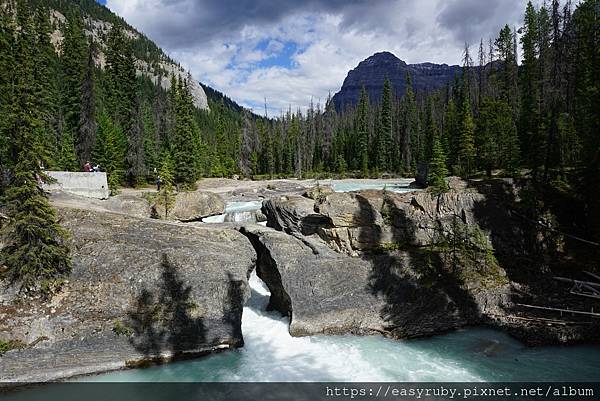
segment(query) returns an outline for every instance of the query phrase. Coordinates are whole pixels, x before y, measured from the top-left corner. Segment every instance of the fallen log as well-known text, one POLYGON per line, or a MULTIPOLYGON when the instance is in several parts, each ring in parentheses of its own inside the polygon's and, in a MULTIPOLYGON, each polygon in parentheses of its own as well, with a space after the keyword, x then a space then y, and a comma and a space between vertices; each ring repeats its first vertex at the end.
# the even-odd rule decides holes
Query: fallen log
POLYGON ((586 271, 583 272, 585 273, 592 277, 600 282, 600 276, 597 275, 593 273, 586 271))
POLYGON ((548 323, 552 324, 567 325, 585 325, 592 324, 592 322, 584 322, 568 321, 553 319, 538 317, 524 317, 520 316, 510 315, 490 314, 490 316, 507 319, 514 319, 526 321, 536 321, 548 323))
POLYGON ((581 311, 565 309, 548 307, 538 306, 534 305, 522 304, 517 303, 516 305, 525 307, 530 308, 557 312, 566 313, 577 314, 591 316, 595 318, 600 318, 600 313, 590 312, 581 311))
POLYGON ((564 282, 575 284, 585 285, 599 288, 600 290, 600 283, 598 283, 586 281, 577 280, 563 277, 556 277, 555 275, 554 279, 559 281, 564 282))

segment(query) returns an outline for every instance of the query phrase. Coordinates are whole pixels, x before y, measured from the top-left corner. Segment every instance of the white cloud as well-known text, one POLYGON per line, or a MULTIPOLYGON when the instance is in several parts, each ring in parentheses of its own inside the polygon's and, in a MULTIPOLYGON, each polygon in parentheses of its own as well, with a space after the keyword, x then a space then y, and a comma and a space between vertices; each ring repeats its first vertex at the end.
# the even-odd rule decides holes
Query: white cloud
POLYGON ((525 7, 525 0, 486 0, 487 7, 480 6, 480 0, 383 0, 309 1, 300 7, 296 1, 273 0, 247 1, 255 7, 251 11, 231 0, 107 0, 108 6, 163 47, 168 54, 190 70, 196 78, 233 98, 244 106, 259 108, 266 96, 271 115, 291 106, 305 108, 311 100, 324 102, 329 92, 334 93, 338 91, 348 71, 377 51, 388 50, 408 63, 429 62, 455 64, 460 63, 464 42, 470 42, 475 53, 480 37, 495 36, 503 24, 518 25, 521 14, 525 7), (271 65, 262 63, 284 51, 286 43, 296 43, 296 51, 291 57, 291 65, 271 65), (260 42, 267 45, 256 48, 260 42))

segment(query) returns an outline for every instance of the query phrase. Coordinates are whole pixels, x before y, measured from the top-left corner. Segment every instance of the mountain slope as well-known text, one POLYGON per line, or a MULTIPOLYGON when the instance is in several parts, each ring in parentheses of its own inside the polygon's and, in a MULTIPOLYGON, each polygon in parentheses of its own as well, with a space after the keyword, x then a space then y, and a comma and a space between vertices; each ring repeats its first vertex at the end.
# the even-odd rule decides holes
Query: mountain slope
POLYGON ((205 91, 196 79, 176 62, 169 57, 151 40, 113 13, 109 9, 93 0, 30 0, 31 4, 38 7, 43 6, 50 10, 50 16, 54 31, 51 39, 58 52, 63 39, 64 24, 67 20, 66 16, 78 10, 84 18, 86 35, 98 45, 99 50, 95 60, 96 65, 101 68, 105 68, 105 57, 106 41, 113 24, 117 23, 124 27, 126 34, 132 41, 136 62, 137 74, 150 78, 154 84, 159 84, 163 89, 168 89, 171 83, 170 79, 171 75, 185 79, 189 82, 191 92, 195 106, 200 109, 208 109, 208 103, 205 91))
POLYGON ((333 100, 337 111, 343 111, 346 107, 356 105, 359 99, 362 86, 366 89, 371 101, 378 101, 382 93, 384 81, 386 77, 390 79, 396 96, 403 96, 407 88, 406 80, 407 72, 411 75, 414 92, 426 93, 439 88, 451 81, 461 72, 461 67, 456 65, 452 66, 429 63, 413 64, 407 64, 389 52, 380 52, 373 55, 363 61, 354 69, 349 72, 339 92, 334 95, 333 100))

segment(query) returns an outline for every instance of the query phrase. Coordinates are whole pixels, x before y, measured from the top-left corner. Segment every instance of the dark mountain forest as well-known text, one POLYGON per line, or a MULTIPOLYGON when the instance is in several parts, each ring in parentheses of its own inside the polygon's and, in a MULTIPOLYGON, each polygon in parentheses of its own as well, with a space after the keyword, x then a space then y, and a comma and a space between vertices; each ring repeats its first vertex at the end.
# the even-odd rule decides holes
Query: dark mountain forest
MULTIPOLYGON (((507 175, 522 174, 524 168, 539 180, 547 181, 563 177, 567 170, 598 167, 598 1, 584 1, 572 12, 570 3, 563 5, 554 0, 549 8, 526 7, 520 40, 523 51, 521 65, 517 65, 517 32, 506 25, 497 35, 474 50, 465 46, 461 75, 438 91, 414 94, 410 73, 406 76, 407 92, 395 94, 387 81, 380 102, 370 102, 364 91, 357 106, 336 111, 330 98, 324 106, 312 103, 304 114, 292 109, 275 119, 260 118, 206 85, 211 112, 192 107, 186 82, 176 82, 167 92, 136 71, 136 60, 159 63, 165 54, 143 35, 131 39, 125 22, 92 0, 35 0, 30 3, 5 1, 2 27, 3 53, 2 83, 5 87, 2 112, 9 117, 16 80, 19 62, 35 65, 26 84, 40 87, 36 101, 40 110, 37 125, 44 128, 35 137, 40 162, 48 169, 78 170, 91 157, 113 175, 112 182, 133 185, 140 183, 168 152, 179 166, 187 165, 189 172, 178 171, 176 176, 190 183, 203 176, 311 175, 317 173, 358 174, 369 177, 386 172, 413 176, 418 166, 430 163, 435 142, 439 141, 448 172, 466 176, 500 170, 507 175), (83 34, 91 18, 115 25, 105 37, 97 41, 83 34), (65 37, 56 49, 48 36, 58 28, 65 37), (105 68, 99 68, 96 58, 100 46, 106 55, 105 68), (50 18, 50 10, 58 10, 67 17, 66 22, 50 18), (30 54, 18 50, 25 47, 30 54)), ((2 164, 7 172, 17 161, 9 120, 4 118, 2 164)))

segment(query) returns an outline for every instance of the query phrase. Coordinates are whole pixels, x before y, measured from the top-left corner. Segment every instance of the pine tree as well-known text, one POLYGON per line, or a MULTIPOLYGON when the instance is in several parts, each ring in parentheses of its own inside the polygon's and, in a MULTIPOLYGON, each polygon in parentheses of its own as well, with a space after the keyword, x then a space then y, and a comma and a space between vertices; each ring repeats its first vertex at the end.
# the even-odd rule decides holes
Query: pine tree
POLYGON ((532 140, 538 127, 538 105, 540 102, 538 88, 538 51, 537 47, 538 33, 538 19, 537 13, 531 2, 528 2, 525 13, 524 20, 524 25, 521 29, 522 36, 520 40, 522 45, 523 53, 521 80, 521 101, 519 125, 520 139, 522 149, 528 153, 534 153, 532 140))
POLYGON ((456 175, 458 171, 458 160, 460 132, 460 120, 454 99, 450 98, 447 106, 444 131, 443 132, 442 141, 445 145, 444 148, 448 150, 448 164, 456 175))
POLYGON ((79 171, 80 169, 76 156, 73 136, 69 130, 63 132, 61 140, 59 158, 57 162, 60 168, 65 171, 79 171))
POLYGON ((266 171, 269 175, 269 178, 272 179, 274 174, 275 164, 274 152, 273 145, 272 137, 269 132, 267 127, 266 136, 266 143, 264 143, 265 151, 266 171))
POLYGON ((324 121, 324 134, 322 148, 322 156, 326 166, 333 170, 335 161, 332 156, 333 148, 333 142, 335 135, 335 129, 337 122, 337 115, 334 104, 331 98, 331 93, 329 93, 325 106, 324 121))
POLYGON ((297 142, 300 135, 300 129, 298 117, 297 115, 293 115, 287 118, 291 119, 288 133, 286 155, 286 173, 291 176, 294 173, 296 162, 294 155, 297 142))
POLYGON ((477 118, 476 131, 477 132, 476 141, 477 158, 478 164, 486 173, 488 177, 492 177, 492 170, 498 167, 499 148, 498 143, 499 136, 497 132, 496 119, 496 102, 489 98, 485 98, 481 104, 477 118))
POLYGON ((59 106, 59 93, 55 77, 58 73, 58 59, 53 45, 50 41, 50 34, 51 30, 48 9, 43 6, 37 9, 34 16, 35 42, 34 67, 34 78, 36 98, 36 108, 40 113, 40 121, 42 125, 38 133, 34 138, 40 163, 52 168, 55 164, 55 159, 57 152, 57 142, 56 123, 59 106))
MULTIPOLYGON (((88 58, 88 47, 84 32, 84 26, 82 16, 78 13, 74 13, 69 18, 66 27, 62 44, 61 57, 61 61, 63 73, 63 97, 62 102, 64 113, 64 119, 65 125, 63 129, 71 133, 77 140, 78 146, 80 134, 79 131, 82 118, 81 114, 82 106, 81 102, 84 97, 82 90, 86 73, 86 66, 88 58)), ((84 162, 84 155, 79 155, 78 159, 84 162)), ((89 92, 87 100, 91 100, 89 92)), ((87 106, 89 111, 89 103, 87 106)))
POLYGON ((111 194, 116 195, 121 184, 124 178, 123 153, 122 148, 119 144, 120 139, 123 135, 107 114, 104 112, 99 114, 98 118, 97 135, 97 139, 92 152, 92 156, 96 163, 99 163, 102 169, 107 172, 108 183, 111 194))
POLYGON ((144 144, 143 143, 144 153, 144 163, 148 170, 151 171, 160 167, 160 159, 159 155, 160 151, 160 140, 155 121, 155 117, 150 106, 147 102, 143 103, 141 112, 142 116, 142 128, 144 144))
MULTIPOLYGON (((14 98, 13 88, 15 69, 13 68, 15 64, 16 49, 17 45, 15 41, 15 28, 8 8, 12 6, 12 2, 6 2, 7 12, 0 13, 0 114, 3 116, 0 119, 0 171, 4 171, 12 167, 16 160, 16 146, 11 129, 14 124, 14 112, 12 102, 14 98)), ((0 192, 6 183, 0 177, 0 192)))
POLYGON ((504 168, 509 174, 514 174, 520 164, 520 148, 516 125, 514 123, 512 110, 508 103, 502 100, 498 101, 498 110, 496 118, 495 126, 499 133, 499 137, 498 141, 500 149, 499 148, 500 167, 504 168))
POLYGON ((348 166, 345 159, 344 160, 344 156, 340 155, 339 155, 337 159, 337 172, 342 176, 344 176, 346 173, 347 168, 348 170, 348 166))
POLYGON ((516 110, 517 104, 515 100, 518 93, 516 89, 517 65, 513 32, 508 25, 501 29, 498 37, 495 42, 496 52, 498 56, 498 60, 502 62, 500 73, 501 78, 499 82, 500 86, 500 94, 513 109, 516 110))
POLYGON ((368 134, 369 136, 368 125, 369 99, 366 90, 363 85, 361 92, 358 108, 357 123, 357 130, 358 144, 357 155, 360 162, 360 169, 363 177, 367 177, 369 173, 369 141, 368 134))
POLYGON ((577 33, 576 44, 577 51, 575 64, 576 68, 575 105, 574 109, 575 115, 575 124, 582 146, 582 160, 587 167, 586 180, 591 188, 598 188, 597 179, 600 168, 600 120, 600 71, 600 50, 598 44, 598 27, 600 23, 600 16, 598 12, 599 0, 584 0, 574 13, 573 18, 577 33))
POLYGON ((448 174, 448 171, 446 167, 446 156, 439 136, 436 132, 433 139, 432 154, 429 166, 428 183, 430 191, 435 194, 439 194, 447 191, 448 187, 445 178, 448 174))
POLYGON ((43 177, 40 167, 40 157, 35 139, 43 128, 44 122, 44 110, 40 109, 40 103, 36 98, 35 88, 39 88, 41 83, 36 81, 35 68, 39 54, 35 49, 35 30, 28 7, 24 1, 18 1, 17 6, 17 22, 20 29, 15 43, 18 56, 13 67, 17 71, 9 89, 14 96, 11 103, 8 128, 12 143, 11 153, 16 155, 13 172, 14 178, 4 194, 5 208, 10 218, 9 222, 2 230, 4 247, 0 251, 0 264, 6 267, 1 274, 14 283, 19 283, 21 291, 40 290, 51 290, 53 281, 69 273, 71 265, 68 247, 63 243, 68 233, 57 224, 55 214, 39 184, 43 177))
POLYGON ((255 170, 257 166, 252 166, 257 163, 258 156, 254 149, 254 145, 252 135, 252 128, 250 122, 249 110, 244 109, 243 114, 243 121, 241 130, 242 144, 240 151, 239 166, 240 172, 246 177, 250 177, 255 170), (253 155, 255 158, 253 161, 253 155))
POLYGON ((131 43, 126 37, 120 24, 115 24, 109 33, 107 42, 106 59, 107 98, 106 105, 115 123, 121 126, 124 132, 128 132, 132 122, 131 118, 134 105, 134 100, 137 94, 137 89, 133 51, 131 43))
POLYGON ((401 155, 402 159, 402 169, 404 174, 408 174, 416 171, 416 160, 413 156, 413 148, 415 145, 416 141, 414 141, 415 136, 418 135, 418 114, 415 96, 412 87, 412 79, 408 72, 406 78, 407 86, 406 93, 403 99, 403 104, 404 122, 403 120, 404 131, 402 137, 401 155))
POLYGON ((487 94, 486 87, 486 83, 487 79, 486 75, 486 55, 483 43, 483 39, 481 39, 478 54, 479 66, 477 75, 478 79, 477 102, 478 106, 482 104, 483 99, 487 94))
POLYGON ((176 91, 175 96, 175 127, 173 145, 174 179, 178 183, 182 183, 188 185, 193 185, 197 178, 195 166, 194 154, 189 150, 194 141, 194 124, 191 101, 187 84, 178 81, 173 89, 176 91))
POLYGON ((113 117, 113 121, 120 126, 125 135, 126 140, 124 144, 125 154, 126 179, 129 185, 135 186, 142 182, 145 174, 144 155, 144 145, 142 127, 140 120, 140 105, 136 75, 135 60, 131 41, 125 36, 123 29, 119 24, 115 24, 109 34, 106 55, 106 69, 108 92, 107 107, 113 117))
POLYGON ((392 130, 393 130, 392 121, 392 90, 391 83, 387 77, 384 82, 381 104, 377 138, 378 139, 377 154, 377 166, 380 171, 387 171, 391 167, 389 164, 391 160, 392 130))
POLYGON ((144 181, 146 170, 144 159, 144 135, 142 125, 142 121, 139 102, 139 100, 136 96, 131 111, 130 124, 128 134, 126 164, 127 168, 126 173, 126 179, 130 187, 136 187, 144 181))
POLYGON ((473 169, 473 163, 475 155, 474 136, 474 124, 472 116, 470 102, 467 96, 464 96, 461 108, 461 115, 460 134, 458 154, 458 161, 462 175, 467 176, 471 174, 473 169))
POLYGON ((22 291, 38 290, 47 291, 51 289, 51 282, 65 276, 70 272, 71 264, 68 247, 65 243, 68 233, 57 223, 55 213, 48 201, 44 192, 38 185, 36 178, 41 172, 35 170, 35 162, 36 156, 31 151, 23 150, 20 161, 15 168, 15 177, 12 185, 6 190, 7 211, 11 218, 10 222, 2 232, 5 245, 0 251, 0 262, 6 266, 6 271, 2 274, 11 282, 18 282, 22 291))
POLYGON ((169 213, 173 206, 176 199, 173 186, 174 182, 173 174, 172 172, 174 168, 172 158, 168 152, 164 152, 162 156, 161 165, 159 170, 159 174, 161 182, 161 187, 156 200, 156 204, 161 212, 164 211, 164 217, 168 218, 169 213))
POLYGON ((422 134, 421 147, 420 152, 419 159, 429 161, 431 158, 434 138, 438 135, 438 127, 435 114, 435 108, 434 104, 435 100, 433 95, 429 97, 427 103, 425 117, 425 129, 422 134))
POLYGON ((76 152, 80 165, 84 165, 87 160, 90 160, 92 151, 96 138, 96 104, 94 82, 94 59, 95 45, 91 44, 88 49, 87 63, 81 87, 80 109, 76 145, 76 152))

